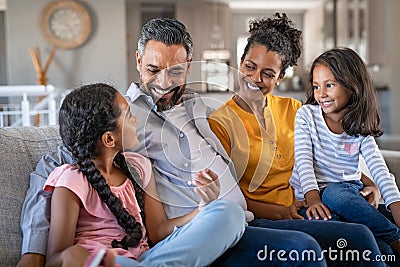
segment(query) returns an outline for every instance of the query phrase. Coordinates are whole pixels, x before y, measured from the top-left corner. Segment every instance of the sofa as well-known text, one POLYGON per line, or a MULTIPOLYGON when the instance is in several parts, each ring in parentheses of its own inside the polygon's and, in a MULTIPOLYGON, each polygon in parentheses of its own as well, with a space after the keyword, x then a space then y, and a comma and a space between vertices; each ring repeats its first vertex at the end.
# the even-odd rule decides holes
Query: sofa
MULTIPOLYGON (((0 147, 1 151, 0 172, 0 201, 1 205, 0 224, 1 229, 0 244, 0 266, 4 267, 15 266, 20 258, 22 242, 22 237, 20 229, 20 215, 26 192, 29 186, 29 175, 34 169, 41 156, 49 152, 54 151, 57 145, 61 144, 61 140, 56 126, 44 126, 40 127, 28 126, 23 127, 18 127, 0 128, 0 147)), ((383 154, 391 172, 400 180, 400 151, 392 151, 382 150, 383 154)))

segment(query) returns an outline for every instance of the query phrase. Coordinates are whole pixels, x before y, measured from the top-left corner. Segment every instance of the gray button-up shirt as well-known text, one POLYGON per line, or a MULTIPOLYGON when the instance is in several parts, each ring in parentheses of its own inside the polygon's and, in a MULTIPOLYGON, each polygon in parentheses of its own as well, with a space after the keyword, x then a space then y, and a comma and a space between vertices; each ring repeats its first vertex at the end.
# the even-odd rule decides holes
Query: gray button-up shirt
MULTIPOLYGON (((184 133, 169 121, 163 113, 157 111, 157 107, 150 96, 141 91, 137 85, 132 83, 127 92, 126 95, 130 103, 131 112, 137 117, 137 132, 140 144, 133 150, 151 159, 155 172, 154 174, 156 179, 158 192, 168 218, 172 218, 184 215, 191 211, 198 206, 200 199, 194 191, 194 186, 189 182, 192 180, 191 167, 191 156, 188 138, 184 133)), ((199 95, 186 89, 183 95, 183 101, 185 109, 190 121, 194 123, 199 135, 212 146, 213 149, 224 159, 231 174, 232 179, 236 179, 236 174, 233 164, 218 139, 210 129, 207 119, 213 109, 205 105, 199 95)), ((246 203, 238 185, 237 187, 230 188, 230 192, 224 192, 224 198, 230 199, 236 202, 246 209, 246 203)), ((228 181, 220 181, 221 184, 228 181)))

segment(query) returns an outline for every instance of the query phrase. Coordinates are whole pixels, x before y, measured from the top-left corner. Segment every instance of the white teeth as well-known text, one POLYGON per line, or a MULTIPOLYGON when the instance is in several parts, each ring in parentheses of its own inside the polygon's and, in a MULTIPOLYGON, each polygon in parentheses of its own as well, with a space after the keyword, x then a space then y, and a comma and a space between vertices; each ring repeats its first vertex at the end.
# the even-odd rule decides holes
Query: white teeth
POLYGON ((325 106, 327 105, 331 105, 329 104, 333 103, 333 101, 325 101, 320 103, 325 106))
POLYGON ((252 90, 260 90, 260 88, 259 87, 252 84, 248 82, 247 83, 247 87, 252 90))
POLYGON ((170 90, 162 90, 154 88, 153 89, 157 94, 164 95, 169 93, 170 92, 172 91, 170 90))

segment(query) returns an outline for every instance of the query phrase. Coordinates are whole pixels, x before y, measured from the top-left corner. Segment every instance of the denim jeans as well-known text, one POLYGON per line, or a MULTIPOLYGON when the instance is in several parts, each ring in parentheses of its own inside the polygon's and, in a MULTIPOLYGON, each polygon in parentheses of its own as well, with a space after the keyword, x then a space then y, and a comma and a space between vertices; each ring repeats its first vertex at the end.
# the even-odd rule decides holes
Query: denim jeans
POLYGON ((266 266, 326 266, 325 259, 317 259, 322 252, 320 247, 314 238, 309 235, 302 232, 282 229, 273 229, 261 227, 248 226, 245 231, 240 241, 226 252, 211 265, 217 267, 236 267, 251 266, 251 267, 266 266), (308 252, 315 253, 315 260, 312 256, 308 257, 308 252))
POLYGON ((225 200, 216 200, 207 205, 188 223, 181 227, 176 227, 172 233, 149 250, 141 255, 138 261, 120 256, 117 256, 116 261, 121 267, 148 266, 154 267, 163 266, 206 266, 210 264, 228 249, 237 243, 240 239, 245 229, 244 216, 242 208, 238 205, 232 202, 225 200))
POLYGON ((317 241, 324 252, 326 261, 329 266, 385 266, 384 262, 380 261, 381 254, 378 246, 371 231, 364 225, 334 221, 300 220, 278 220, 256 219, 249 224, 255 227, 259 227, 278 229, 289 229, 303 232, 313 237, 317 241), (362 253, 366 253, 364 258, 362 253), (371 251, 370 255, 368 251, 371 251))
POLYGON ((322 191, 321 200, 331 211, 337 215, 344 221, 355 223, 359 223, 367 226, 377 238, 381 239, 390 245, 395 241, 400 240, 400 229, 380 212, 367 202, 359 193, 363 188, 363 184, 359 181, 331 183, 322 191))

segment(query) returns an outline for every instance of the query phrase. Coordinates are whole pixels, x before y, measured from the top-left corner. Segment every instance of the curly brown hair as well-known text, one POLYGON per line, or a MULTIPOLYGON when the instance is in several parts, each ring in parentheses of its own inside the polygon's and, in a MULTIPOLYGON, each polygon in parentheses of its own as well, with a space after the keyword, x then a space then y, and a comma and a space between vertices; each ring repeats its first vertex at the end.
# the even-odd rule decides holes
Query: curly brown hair
POLYGON ((257 44, 265 46, 270 51, 276 52, 280 57, 282 64, 280 75, 282 76, 288 67, 297 65, 297 61, 301 55, 302 47, 302 31, 294 28, 294 23, 289 19, 285 13, 276 13, 270 18, 266 18, 250 21, 249 30, 250 36, 247 40, 247 44, 241 58, 242 63, 250 48, 257 44))

